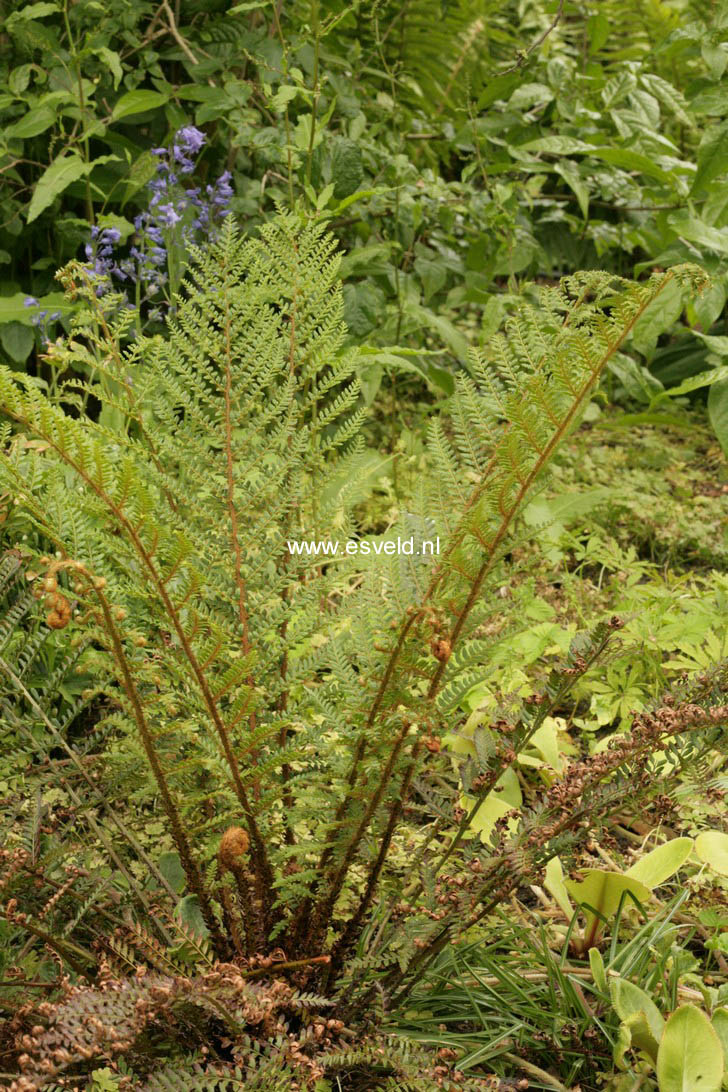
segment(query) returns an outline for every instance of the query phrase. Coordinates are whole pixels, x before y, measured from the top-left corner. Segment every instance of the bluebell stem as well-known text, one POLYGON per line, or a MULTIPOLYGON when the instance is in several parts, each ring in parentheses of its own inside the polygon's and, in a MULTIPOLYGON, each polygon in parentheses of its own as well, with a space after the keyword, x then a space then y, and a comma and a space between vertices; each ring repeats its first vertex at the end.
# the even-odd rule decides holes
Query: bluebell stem
MULTIPOLYGON (((50 312, 46 309, 36 311, 31 317, 31 324, 39 330, 42 346, 48 345, 50 341, 50 337, 48 328, 49 324, 58 321, 61 317, 61 311, 56 311, 50 312)), ((28 296, 24 298, 23 305, 27 308, 39 308, 39 301, 34 297, 28 296)))

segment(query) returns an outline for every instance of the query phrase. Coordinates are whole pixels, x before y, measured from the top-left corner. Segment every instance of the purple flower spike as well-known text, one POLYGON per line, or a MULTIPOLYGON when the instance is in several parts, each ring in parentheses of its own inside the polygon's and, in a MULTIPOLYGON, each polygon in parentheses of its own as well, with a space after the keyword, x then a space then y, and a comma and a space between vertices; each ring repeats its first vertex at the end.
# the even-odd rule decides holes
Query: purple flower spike
POLYGON ((168 227, 172 227, 181 220, 181 216, 177 212, 171 202, 165 205, 159 205, 158 211, 159 211, 161 221, 168 227))
POLYGON ((188 155, 196 154, 206 142, 206 138, 204 134, 194 126, 187 126, 179 129, 175 137, 175 144, 180 144, 188 155))
POLYGON ((27 308, 38 306, 38 301, 35 297, 27 296, 23 302, 23 306, 27 308))

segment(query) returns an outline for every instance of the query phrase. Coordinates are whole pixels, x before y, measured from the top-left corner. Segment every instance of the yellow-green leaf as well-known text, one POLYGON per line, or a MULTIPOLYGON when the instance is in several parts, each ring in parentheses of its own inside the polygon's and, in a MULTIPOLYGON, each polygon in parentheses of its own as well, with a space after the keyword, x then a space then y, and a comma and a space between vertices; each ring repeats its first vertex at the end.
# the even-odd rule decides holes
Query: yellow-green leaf
POLYGON ((637 880, 651 889, 663 883, 676 872, 686 861, 693 849, 693 839, 686 837, 672 839, 656 848, 638 860, 626 871, 625 875, 637 880))
POLYGON ((574 909, 564 882, 563 868, 559 857, 553 857, 547 864, 545 871, 544 885, 565 915, 569 921, 573 916, 574 909))
POLYGON ((685 1005, 673 1012, 665 1026, 657 1057, 657 1075, 660 1092, 720 1092, 724 1068, 723 1053, 719 1037, 706 1015, 693 1005, 685 1005))
POLYGON ((695 838, 695 849, 699 858, 711 868, 722 875, 728 875, 728 834, 717 831, 705 831, 695 838))
POLYGON ((657 1007, 647 993, 628 980, 619 978, 610 984, 610 991, 614 1008, 621 1020, 628 1030, 629 1034, 621 1037, 623 1041, 619 1044, 622 1048, 619 1057, 615 1057, 615 1063, 621 1064, 624 1051, 630 1045, 645 1052, 654 1063, 663 1032, 665 1022, 657 1007))

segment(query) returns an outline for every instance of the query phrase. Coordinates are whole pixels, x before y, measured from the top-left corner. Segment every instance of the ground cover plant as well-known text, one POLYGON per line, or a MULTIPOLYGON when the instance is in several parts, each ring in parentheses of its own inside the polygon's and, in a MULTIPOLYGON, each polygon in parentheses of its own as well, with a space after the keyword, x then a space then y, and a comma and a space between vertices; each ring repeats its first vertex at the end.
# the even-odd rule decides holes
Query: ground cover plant
POLYGON ((12 3, 0 42, 4 112, 0 396, 0 823, 0 1083, 11 1092, 261 1088, 306 1090, 548 1088, 719 1092, 728 1082, 725 816, 728 376, 725 328, 725 82, 728 12, 720 3, 463 3, 99 5, 12 3))

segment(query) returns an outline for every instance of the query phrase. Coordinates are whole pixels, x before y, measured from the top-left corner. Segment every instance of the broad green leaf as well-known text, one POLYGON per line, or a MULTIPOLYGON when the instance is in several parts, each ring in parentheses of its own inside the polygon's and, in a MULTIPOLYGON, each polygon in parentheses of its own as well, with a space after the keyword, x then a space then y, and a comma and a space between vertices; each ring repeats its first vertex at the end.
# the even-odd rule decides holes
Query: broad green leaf
POLYGON ((41 2, 25 6, 21 10, 8 15, 6 21, 6 25, 10 30, 13 25, 19 22, 29 22, 35 19, 40 19, 59 11, 59 5, 49 0, 41 0, 41 2))
POLYGON ((15 363, 24 363, 32 350, 34 343, 34 335, 32 329, 16 320, 0 327, 0 341, 5 351, 15 363))
POLYGON ((525 83, 514 91, 509 100, 509 107, 520 111, 527 110, 536 105, 542 106, 554 100, 554 92, 545 83, 525 83))
POLYGON ((678 397, 694 390, 720 382, 723 382, 728 379, 728 365, 723 365, 688 378, 677 386, 658 393, 652 401, 652 407, 665 398, 678 397))
POLYGON ((271 108, 277 112, 283 112, 286 105, 294 99, 295 99, 302 89, 296 85, 290 84, 282 84, 270 101, 271 108))
POLYGON ((728 1074, 728 1008, 719 1008, 713 1013, 712 1022, 713 1027, 721 1043, 724 1057, 724 1088, 725 1086, 725 1079, 728 1074))
POLYGON ((185 877, 178 853, 174 851, 162 853, 159 860, 159 870, 170 886, 177 894, 181 893, 185 885, 185 877))
POLYGON ((35 187, 26 218, 28 223, 33 222, 46 208, 50 206, 55 198, 74 182, 87 175, 97 166, 117 159, 117 156, 105 155, 87 163, 76 152, 56 159, 42 174, 35 187))
MULTIPOLYGON (((470 830, 480 834, 482 840, 487 841, 497 820, 522 805, 522 795, 517 776, 510 766, 504 772, 498 780, 494 788, 480 805, 471 823, 470 830)), ((464 796, 461 800, 461 805, 468 813, 475 803, 475 799, 471 796, 464 796)), ((473 751, 475 751, 474 744, 471 744, 473 751)))
POLYGON ((597 53, 605 45, 609 38, 611 30, 609 18, 604 12, 599 12, 588 17, 587 28, 589 39, 590 53, 597 53))
POLYGON ((49 294, 38 299, 38 307, 29 308, 25 306, 24 301, 27 297, 24 293, 17 293, 12 296, 0 297, 0 324, 11 322, 17 322, 27 326, 31 326, 33 316, 43 309, 49 312, 59 311, 65 316, 76 310, 76 306, 68 301, 61 292, 49 294))
POLYGON ((705 831, 695 838, 695 850, 700 859, 718 873, 728 876, 728 834, 717 831, 705 831))
POLYGON ((691 192, 694 197, 702 194, 710 182, 728 170, 728 120, 721 125, 709 130, 701 142, 697 155, 697 169, 691 192))
POLYGON ((689 104, 691 112, 696 116, 714 115, 723 118, 728 112, 728 88, 724 85, 705 88, 692 98, 689 104))
POLYGON ((649 304, 635 324, 632 335, 632 344, 636 350, 647 357, 654 351, 659 336, 670 328, 679 317, 683 309, 683 296, 681 288, 675 280, 671 280, 665 286, 661 293, 649 304))
POLYGON ((639 881, 651 889, 663 883, 681 867, 689 856, 693 848, 693 839, 688 837, 671 839, 645 855, 632 865, 624 874, 639 881))
POLYGON ((114 228, 120 232, 122 242, 126 241, 129 236, 134 233, 135 229, 133 224, 124 217, 113 213, 102 213, 97 218, 97 223, 100 228, 114 228))
POLYGON ((352 204, 359 200, 364 200, 373 196, 377 196, 391 192, 396 187, 388 187, 383 186, 365 190, 358 190, 347 197, 336 206, 331 212, 331 216, 338 216, 347 208, 352 204))
POLYGON ((608 368, 619 380, 630 398, 649 405, 656 394, 663 390, 662 383, 644 366, 625 354, 617 352, 609 363, 608 368))
POLYGON ((720 44, 715 44, 705 39, 701 44, 701 50, 702 58, 709 70, 711 76, 715 81, 720 80, 725 70, 728 59, 728 55, 720 44))
POLYGON ((529 745, 537 750, 545 762, 554 770, 561 774, 565 764, 565 757, 559 745, 558 732, 564 725, 555 718, 547 717, 530 739, 529 745))
POLYGON ((177 905, 175 913, 178 915, 183 925, 194 932, 199 938, 205 938, 210 934, 204 922, 197 895, 192 894, 183 897, 177 905))
POLYGON ((626 1020, 637 1012, 644 1012, 655 1043, 659 1043, 665 1025, 665 1021, 656 1005, 648 994, 629 980, 621 978, 611 980, 610 989, 613 1005, 620 1019, 626 1020))
POLYGON ((499 100, 507 100, 512 91, 521 84, 522 78, 518 73, 507 73, 496 77, 487 83, 480 95, 477 106, 479 111, 499 100))
POLYGON ((718 254, 728 254, 728 229, 713 227, 695 216, 681 214, 673 214, 668 220, 669 226, 682 238, 701 247, 718 254))
POLYGON ((624 1028, 615 1051, 615 1065, 623 1066, 624 1053, 632 1046, 645 1052, 654 1064, 665 1025, 663 1017, 649 995, 640 988, 628 980, 621 978, 610 982, 610 992, 614 1008, 624 1028))
POLYGON ((584 907, 587 924, 586 929, 587 934, 596 927, 596 914, 607 919, 614 915, 626 893, 633 895, 640 903, 645 903, 650 897, 649 888, 637 880, 620 873, 597 869, 584 869, 585 880, 578 882, 567 878, 564 882, 568 892, 578 903, 584 907))
POLYGON ((346 284, 343 291, 344 299, 344 318, 348 329, 357 338, 365 336, 381 324, 386 308, 386 298, 382 289, 370 280, 346 284))
POLYGON ((728 456, 728 379, 713 383, 708 394, 708 413, 712 428, 725 455, 728 456))
POLYGON ((561 859, 557 856, 550 859, 545 870, 544 885, 568 920, 572 919, 574 912, 574 908, 570 900, 568 892, 564 882, 564 875, 561 859))
POLYGON ((693 332, 700 338, 710 351, 720 356, 728 356, 728 337, 717 335, 707 335, 697 331, 693 332))
POLYGON ((384 373, 383 367, 379 364, 367 364, 361 367, 358 372, 358 379, 362 395, 366 406, 371 406, 379 390, 384 373))
POLYGON ((117 121, 125 117, 158 109, 168 101, 169 95, 160 92, 148 90, 135 90, 126 93, 119 98, 114 107, 112 114, 112 120, 117 121))
POLYGON ((463 364, 467 364, 469 353, 469 346, 467 340, 447 318, 417 304, 407 301, 406 310, 421 322, 425 326, 437 333, 450 350, 463 364))
POLYGON ((693 1005, 684 1005, 671 1014, 664 1029, 657 1057, 657 1075, 660 1092, 720 1092, 724 1068, 723 1053, 719 1037, 706 1015, 693 1005))
POLYGON ((593 157, 630 171, 638 171, 661 182, 670 185, 672 180, 668 172, 657 165, 654 160, 645 155, 628 149, 616 147, 589 147, 589 155, 593 157))
POLYGON ((102 46, 94 49, 93 51, 112 73, 114 84, 114 88, 117 89, 123 76, 123 71, 121 65, 121 61, 118 53, 106 46, 102 46))
POLYGON ((342 138, 335 143, 332 154, 331 166, 335 197, 340 201, 352 195, 358 188, 363 178, 363 168, 361 147, 358 142, 342 138))
POLYGON ((55 123, 56 117, 56 110, 47 105, 41 105, 29 111, 20 119, 5 130, 5 135, 9 138, 29 139, 43 132, 55 123))
POLYGON ((247 1, 238 4, 228 10, 226 14, 230 15, 255 10, 268 6, 273 0, 245 0, 247 1))
POLYGON ((510 147, 510 151, 517 158, 521 157, 520 153, 525 152, 534 154, 569 155, 576 153, 586 153, 592 151, 591 146, 580 140, 570 137, 558 135, 550 135, 533 140, 521 145, 510 147))
POLYGON ((565 181, 576 197, 584 220, 588 219, 589 203, 589 188, 586 182, 580 175, 578 166, 568 160, 564 160, 555 165, 555 170, 565 181))
POLYGON ((702 329, 709 329, 721 314, 726 301, 726 285, 720 281, 714 281, 694 299, 688 302, 687 309, 689 320, 691 325, 699 324, 702 329))

